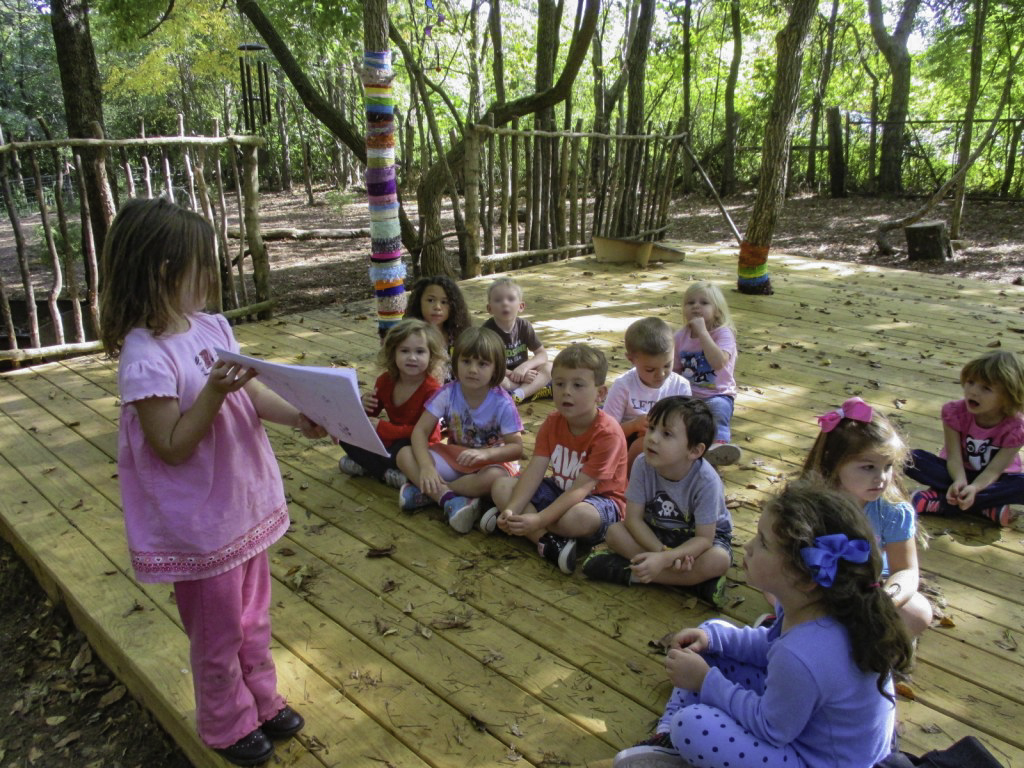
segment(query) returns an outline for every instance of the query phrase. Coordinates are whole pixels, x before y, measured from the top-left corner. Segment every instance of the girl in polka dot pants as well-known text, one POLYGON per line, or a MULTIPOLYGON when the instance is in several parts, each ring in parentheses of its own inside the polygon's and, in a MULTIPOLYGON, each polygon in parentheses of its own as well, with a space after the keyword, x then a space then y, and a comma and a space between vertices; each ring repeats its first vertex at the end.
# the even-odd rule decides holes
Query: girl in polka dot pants
POLYGON ((892 602, 878 585, 882 562, 869 524, 850 496, 827 488, 819 481, 804 480, 790 486, 766 505, 753 540, 744 548, 748 584, 776 595, 779 618, 772 627, 738 628, 718 619, 676 633, 666 661, 667 674, 675 687, 653 738, 617 754, 614 768, 749 768, 756 765, 771 768, 869 768, 889 754, 896 717, 891 673, 909 671, 912 655, 911 640, 892 602))

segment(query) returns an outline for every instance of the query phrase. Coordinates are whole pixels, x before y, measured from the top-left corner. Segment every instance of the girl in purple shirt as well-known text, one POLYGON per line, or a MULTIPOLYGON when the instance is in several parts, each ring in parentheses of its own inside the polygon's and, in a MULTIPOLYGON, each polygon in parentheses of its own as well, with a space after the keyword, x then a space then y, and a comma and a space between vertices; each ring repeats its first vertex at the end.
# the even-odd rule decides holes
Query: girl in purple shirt
POLYGON ((274 739, 295 735, 305 723, 277 691, 275 666, 270 651, 269 601, 272 590, 266 549, 285 533, 290 522, 281 476, 261 419, 293 426, 309 437, 324 437, 324 431, 254 379, 254 371, 218 360, 215 349, 239 350, 226 319, 202 313, 217 275, 213 228, 204 218, 167 201, 136 199, 127 202, 114 220, 104 245, 101 329, 105 352, 119 360, 118 382, 121 401, 118 465, 127 538, 133 567, 139 582, 172 582, 176 604, 189 639, 198 732, 203 741, 235 765, 252 765, 270 759, 274 739))
POLYGON ((770 627, 736 627, 716 619, 676 634, 666 661, 668 675, 675 688, 653 738, 617 754, 615 768, 692 765, 696 768, 722 768, 730 766, 870 768, 890 753, 895 719, 892 673, 908 671, 912 657, 912 642, 891 600, 880 587, 881 560, 870 525, 849 494, 804 481, 792 485, 766 504, 754 538, 744 548, 748 584, 774 594, 780 607, 779 619, 770 627))

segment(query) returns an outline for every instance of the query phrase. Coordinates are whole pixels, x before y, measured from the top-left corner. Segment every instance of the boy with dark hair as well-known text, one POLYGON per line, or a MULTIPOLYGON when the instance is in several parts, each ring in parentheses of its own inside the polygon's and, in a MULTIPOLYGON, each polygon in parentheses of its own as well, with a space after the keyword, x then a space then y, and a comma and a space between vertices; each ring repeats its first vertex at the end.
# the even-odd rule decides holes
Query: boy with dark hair
POLYGON ((489 534, 497 526, 510 535, 525 536, 537 544, 539 554, 568 574, 575 570, 577 541, 589 545, 602 541, 609 525, 621 519, 625 500, 623 493, 626 485, 626 449, 625 438, 618 424, 597 407, 606 392, 607 361, 603 353, 585 344, 573 344, 559 353, 553 364, 552 383, 555 412, 548 416, 538 434, 532 459, 519 478, 499 478, 490 491, 495 505, 481 518, 480 529, 489 534))
POLYGON ((606 538, 610 551, 593 553, 582 566, 587 578, 623 584, 654 583, 692 587, 698 596, 715 605, 721 604, 725 586, 725 574, 731 563, 731 518, 725 502, 724 486, 717 472, 702 456, 715 435, 715 424, 711 411, 703 401, 684 397, 669 397, 657 402, 648 415, 649 427, 644 440, 645 451, 636 461, 626 493, 627 502, 625 520, 610 527, 606 538))

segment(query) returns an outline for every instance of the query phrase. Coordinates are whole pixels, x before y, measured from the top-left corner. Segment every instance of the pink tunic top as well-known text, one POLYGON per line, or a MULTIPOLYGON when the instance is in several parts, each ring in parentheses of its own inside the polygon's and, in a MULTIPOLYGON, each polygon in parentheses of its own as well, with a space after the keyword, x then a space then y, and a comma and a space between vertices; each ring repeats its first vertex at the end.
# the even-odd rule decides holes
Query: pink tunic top
POLYGON ((158 338, 145 329, 133 329, 125 339, 119 365, 119 390, 122 403, 119 431, 118 467, 128 544, 135 575, 142 582, 193 581, 226 572, 264 550, 284 534, 290 524, 281 475, 266 433, 246 390, 228 394, 209 431, 189 459, 176 467, 164 462, 146 442, 134 402, 153 397, 176 397, 183 411, 192 405, 204 385, 216 358, 215 348, 239 351, 229 325, 221 315, 190 314, 190 330, 158 338))

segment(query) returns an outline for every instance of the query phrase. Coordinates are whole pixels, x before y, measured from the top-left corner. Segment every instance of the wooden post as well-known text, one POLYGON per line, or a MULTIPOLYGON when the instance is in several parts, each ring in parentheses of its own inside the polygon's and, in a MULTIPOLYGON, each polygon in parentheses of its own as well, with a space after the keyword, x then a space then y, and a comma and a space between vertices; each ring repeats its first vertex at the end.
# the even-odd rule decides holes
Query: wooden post
POLYGON ((909 225, 904 228, 908 249, 908 257, 909 261, 930 260, 948 260, 952 258, 952 249, 944 221, 923 221, 909 225))
POLYGON ((466 261, 463 277, 477 277, 481 275, 480 249, 480 213, 479 209, 480 143, 478 134, 471 123, 467 120, 464 136, 464 144, 465 150, 463 167, 465 191, 466 261))
MULTIPOLYGON (((260 233, 259 207, 258 166, 256 147, 252 145, 246 145, 242 147, 243 157, 243 190, 246 238, 252 259, 256 302, 271 301, 270 274, 268 254, 260 233)), ((272 311, 268 308, 259 311, 256 316, 262 320, 270 319, 272 311)))
POLYGON ((828 162, 830 181, 830 197, 835 198, 847 198, 846 178, 847 170, 843 140, 841 117, 839 107, 829 107, 826 111, 828 162))

